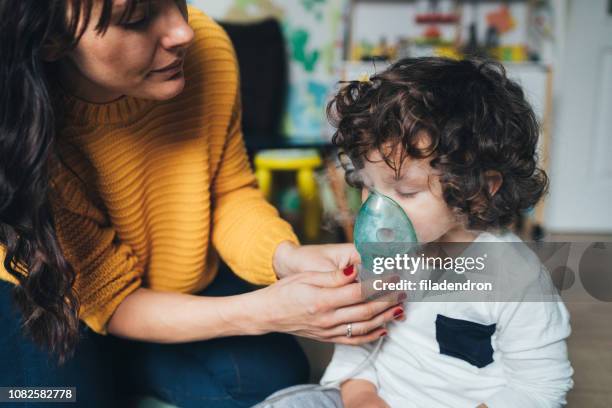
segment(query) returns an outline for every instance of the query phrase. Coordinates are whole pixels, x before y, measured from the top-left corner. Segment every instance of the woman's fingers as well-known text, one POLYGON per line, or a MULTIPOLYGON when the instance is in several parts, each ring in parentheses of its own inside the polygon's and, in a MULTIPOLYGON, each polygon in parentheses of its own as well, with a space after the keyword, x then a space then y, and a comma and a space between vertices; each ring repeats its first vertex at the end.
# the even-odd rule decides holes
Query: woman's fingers
MULTIPOLYGON (((360 303, 366 301, 365 294, 367 286, 365 288, 361 282, 355 282, 341 287, 327 288, 321 293, 320 298, 321 303, 325 305, 330 309, 336 309, 360 303)), ((391 299, 396 298, 400 294, 398 293, 390 291, 374 293, 378 296, 375 301, 380 301, 386 298, 391 299)), ((396 281, 400 278, 392 276, 386 276, 380 279, 386 282, 396 281)))
MULTIPOLYGON (((376 299, 364 302, 365 291, 360 282, 355 282, 358 275, 356 267, 352 266, 344 269, 327 272, 305 272, 291 276, 281 280, 269 288, 279 290, 287 307, 273 308, 280 316, 275 321, 277 331, 286 331, 324 341, 331 341, 343 344, 361 344, 375 340, 386 332, 382 326, 395 318, 401 319, 403 309, 397 305, 403 302, 405 295, 399 292, 376 292, 376 299), (352 323, 352 337, 346 337, 347 323, 352 323)), ((380 278, 385 281, 395 281, 398 277, 386 276, 380 278)))
MULTIPOLYGON (((367 320, 361 321, 351 321, 351 332, 352 336, 362 336, 367 335, 389 322, 405 320, 404 309, 402 306, 396 306, 387 309, 373 317, 367 320)), ((335 337, 345 335, 347 334, 347 327, 348 323, 342 323, 324 332, 327 337, 335 337)))
POLYGON ((391 293, 393 294, 388 294, 384 297, 374 301, 371 301, 337 309, 333 311, 330 319, 332 324, 335 325, 352 322, 362 322, 371 320, 380 315, 384 315, 385 311, 402 309, 401 303, 406 299, 405 293, 391 293))
POLYGON ((326 309, 331 311, 352 305, 359 304, 365 301, 364 295, 361 284, 358 282, 353 282, 340 287, 334 288, 322 288, 319 297, 319 301, 326 309))
POLYGON ((357 266, 351 265, 341 270, 337 270, 326 272, 305 272, 300 276, 303 281, 309 284, 323 288, 336 288, 344 286, 354 281, 357 275, 357 266))
POLYGON ((331 342, 339 344, 353 345, 357 345, 369 343, 379 339, 381 337, 387 335, 387 328, 381 327, 365 335, 361 336, 356 336, 348 337, 344 335, 333 337, 326 339, 325 341, 331 342))
POLYGON ((345 243, 343 244, 328 244, 327 246, 329 250, 334 257, 336 261, 337 265, 343 267, 356 264, 360 262, 360 256, 353 243, 345 243))

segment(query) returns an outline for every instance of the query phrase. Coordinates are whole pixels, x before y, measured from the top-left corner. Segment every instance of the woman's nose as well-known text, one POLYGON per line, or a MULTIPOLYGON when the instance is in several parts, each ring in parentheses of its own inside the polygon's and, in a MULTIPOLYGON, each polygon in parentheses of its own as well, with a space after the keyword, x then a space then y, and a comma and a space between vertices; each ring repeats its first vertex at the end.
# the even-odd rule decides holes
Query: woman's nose
POLYGON ((186 48, 193 40, 194 36, 193 30, 187 22, 187 19, 175 3, 173 7, 169 7, 166 16, 166 24, 164 24, 164 32, 161 40, 162 46, 166 49, 186 48))

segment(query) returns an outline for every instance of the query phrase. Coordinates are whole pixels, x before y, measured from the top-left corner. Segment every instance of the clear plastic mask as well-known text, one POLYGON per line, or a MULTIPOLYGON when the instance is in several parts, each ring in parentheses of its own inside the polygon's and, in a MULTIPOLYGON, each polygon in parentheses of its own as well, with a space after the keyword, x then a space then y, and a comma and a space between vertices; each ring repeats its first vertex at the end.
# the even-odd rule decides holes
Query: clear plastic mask
POLYGON ((363 273, 369 273, 372 269, 373 257, 393 257, 397 254, 407 253, 416 246, 418 242, 415 230, 411 221, 399 204, 389 197, 381 194, 374 190, 370 190, 370 194, 361 207, 356 218, 354 228, 354 240, 356 248, 361 257, 363 273))

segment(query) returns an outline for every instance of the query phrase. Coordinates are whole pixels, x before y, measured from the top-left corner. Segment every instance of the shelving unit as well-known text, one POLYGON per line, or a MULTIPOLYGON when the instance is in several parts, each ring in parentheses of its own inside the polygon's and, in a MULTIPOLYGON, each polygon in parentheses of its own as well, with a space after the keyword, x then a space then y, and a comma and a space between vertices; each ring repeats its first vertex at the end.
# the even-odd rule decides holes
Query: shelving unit
MULTIPOLYGON (((479 21, 487 9, 491 9, 492 5, 506 5, 518 13, 517 20, 522 22, 518 28, 499 37, 515 43, 526 43, 530 34, 526 27, 527 22, 531 21, 537 0, 439 0, 436 7, 440 10, 459 16, 457 23, 433 23, 428 25, 441 29, 447 40, 452 42, 456 46, 466 41, 461 37, 466 37, 468 28, 472 22, 478 22, 478 36, 484 38, 487 25, 479 21), (453 34, 448 36, 450 27, 454 30, 453 34)), ((429 3, 425 0, 348 0, 345 12, 345 28, 343 54, 345 60, 351 59, 351 54, 354 46, 363 38, 359 38, 359 31, 363 32, 365 26, 375 31, 377 26, 381 28, 381 10, 387 6, 397 9, 404 8, 402 14, 406 14, 406 29, 396 35, 411 36, 415 30, 415 26, 428 23, 413 23, 410 19, 420 13, 425 13, 429 3), (365 7, 371 8, 370 12, 374 12, 372 19, 367 25, 363 24, 363 13, 358 12, 365 7)), ((389 31, 398 25, 397 12, 384 21, 383 31, 389 31)))

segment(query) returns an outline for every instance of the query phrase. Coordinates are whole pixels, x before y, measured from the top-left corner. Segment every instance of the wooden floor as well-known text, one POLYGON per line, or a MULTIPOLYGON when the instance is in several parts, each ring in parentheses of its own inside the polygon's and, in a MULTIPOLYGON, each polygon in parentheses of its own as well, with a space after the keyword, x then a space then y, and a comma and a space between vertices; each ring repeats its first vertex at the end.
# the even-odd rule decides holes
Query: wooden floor
POLYGON ((612 407, 612 304, 608 303, 568 303, 567 307, 570 312, 572 327, 572 334, 568 340, 568 345, 570 360, 575 371, 574 376, 574 387, 568 395, 568 407, 608 408, 612 407))
MULTIPOLYGON (((574 387, 567 396, 568 407, 607 408, 612 407, 612 303, 601 302, 585 295, 585 299, 566 300, 566 305, 570 313, 572 329, 572 334, 568 340, 568 348, 572 365, 574 369, 574 387)), ((612 235, 607 235, 553 234, 550 240, 568 242, 612 242, 612 235)), ((576 264, 576 259, 569 262, 576 264)))

